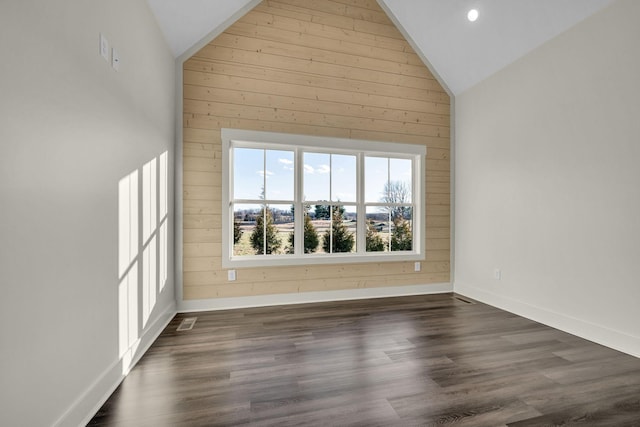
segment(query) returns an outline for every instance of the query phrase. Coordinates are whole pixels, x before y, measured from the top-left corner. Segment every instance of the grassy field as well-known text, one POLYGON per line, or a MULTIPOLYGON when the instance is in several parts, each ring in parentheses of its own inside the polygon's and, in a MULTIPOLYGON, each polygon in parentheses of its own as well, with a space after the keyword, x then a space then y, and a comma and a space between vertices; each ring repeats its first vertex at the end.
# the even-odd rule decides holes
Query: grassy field
MULTIPOLYGON (((254 224, 250 224, 243 223, 240 227, 242 231, 242 236, 239 242, 234 245, 234 256, 251 255, 255 255, 256 251, 251 247, 250 237, 254 229, 254 224)), ((290 247, 289 242, 289 237, 293 231, 294 225, 292 222, 275 225, 278 231, 277 236, 281 243, 280 249, 276 254, 285 254, 293 252, 290 247)), ((319 244, 316 253, 325 253, 322 248, 323 236, 330 226, 330 220, 311 220, 319 236, 319 244)), ((344 223, 347 227, 349 231, 355 235, 356 229, 356 221, 345 221, 344 223)))

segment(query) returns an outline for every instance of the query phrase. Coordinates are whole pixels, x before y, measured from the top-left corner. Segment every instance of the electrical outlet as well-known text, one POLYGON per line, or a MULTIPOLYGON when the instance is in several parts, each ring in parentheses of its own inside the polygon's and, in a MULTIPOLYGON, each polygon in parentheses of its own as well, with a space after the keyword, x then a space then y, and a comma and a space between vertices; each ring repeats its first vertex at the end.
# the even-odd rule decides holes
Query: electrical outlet
POLYGON ((236 279, 236 270, 228 270, 228 281, 235 281, 236 279))
POLYGON ((501 280, 501 270, 499 268, 495 268, 494 271, 494 279, 497 280, 501 280))

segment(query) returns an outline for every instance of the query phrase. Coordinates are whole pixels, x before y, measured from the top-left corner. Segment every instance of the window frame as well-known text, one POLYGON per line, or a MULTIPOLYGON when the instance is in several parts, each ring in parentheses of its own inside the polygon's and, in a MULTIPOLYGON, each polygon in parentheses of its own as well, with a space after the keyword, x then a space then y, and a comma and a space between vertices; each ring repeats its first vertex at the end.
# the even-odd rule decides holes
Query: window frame
MULTIPOLYGON (((425 257, 425 206, 426 146, 400 143, 305 135, 223 128, 221 132, 222 150, 222 268, 232 268, 274 266, 293 266, 319 264, 362 263, 375 262, 423 261, 425 257), (294 244, 295 254, 233 256, 233 203, 233 151, 235 147, 294 151, 294 244), (355 205, 357 213, 355 252, 341 253, 321 253, 305 254, 303 244, 304 204, 312 204, 316 201, 305 201, 303 193, 303 152, 356 155, 356 202, 322 201, 327 204, 355 205), (411 251, 366 252, 366 208, 373 202, 365 203, 365 179, 364 160, 366 156, 412 159, 412 221, 413 247, 411 251)), ((241 199, 237 203, 242 204, 241 199)))

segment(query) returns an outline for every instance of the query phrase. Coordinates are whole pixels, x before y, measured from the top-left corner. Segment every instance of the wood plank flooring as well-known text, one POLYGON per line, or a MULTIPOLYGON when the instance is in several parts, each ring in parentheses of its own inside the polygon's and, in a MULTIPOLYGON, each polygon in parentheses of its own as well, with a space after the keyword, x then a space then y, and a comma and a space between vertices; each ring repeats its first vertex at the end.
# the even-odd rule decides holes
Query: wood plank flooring
POLYGON ((90 426, 224 426, 241 425, 264 426, 416 426, 439 425, 472 426, 535 426, 560 425, 609 426, 640 426, 640 360, 478 302, 468 303, 451 294, 444 294, 234 310, 177 315, 134 369, 90 422, 90 426), (198 317, 192 331, 175 332, 183 317, 198 317))

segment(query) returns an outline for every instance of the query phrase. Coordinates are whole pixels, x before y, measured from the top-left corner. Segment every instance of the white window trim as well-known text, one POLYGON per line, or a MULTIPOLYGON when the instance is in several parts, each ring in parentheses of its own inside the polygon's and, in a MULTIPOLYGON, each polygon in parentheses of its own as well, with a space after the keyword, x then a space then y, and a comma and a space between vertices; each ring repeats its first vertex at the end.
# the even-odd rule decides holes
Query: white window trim
MULTIPOLYGON (((291 134, 223 128, 221 132, 222 148, 222 268, 232 268, 272 266, 288 266, 322 264, 361 263, 378 262, 419 261, 425 260, 425 190, 426 146, 410 144, 291 134), (258 143, 261 148, 290 150, 300 147, 318 152, 343 153, 353 154, 357 151, 359 156, 405 156, 414 160, 412 191, 417 198, 413 215, 413 251, 375 252, 362 253, 364 243, 356 247, 357 253, 258 255, 233 257, 233 229, 230 192, 232 181, 232 171, 233 159, 230 153, 233 146, 250 146, 258 143)), ((358 199, 356 205, 358 210, 357 235, 362 236, 366 234, 366 221, 362 220, 366 213, 364 199, 364 167, 358 167, 358 199)), ((295 177, 294 190, 297 204, 301 204, 302 186, 302 173, 296 173, 295 177)), ((302 233, 295 233, 295 247, 299 248, 303 246, 302 233)), ((302 224, 302 209, 295 209, 295 224, 302 224)), ((302 151, 295 150, 296 168, 300 167, 302 159, 302 151)), ((365 239, 356 239, 356 246, 358 241, 363 243, 365 239)), ((344 203, 350 205, 355 203, 344 203)))

